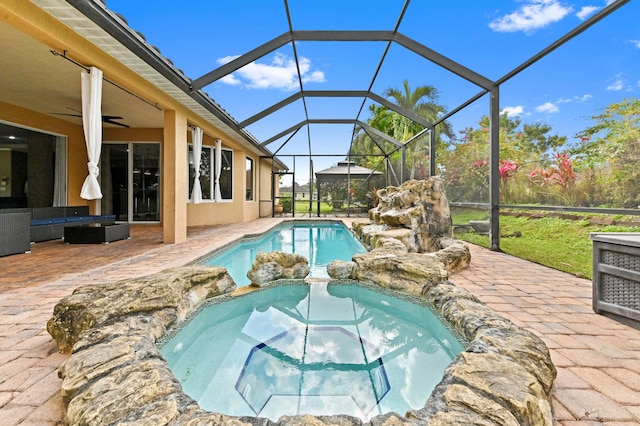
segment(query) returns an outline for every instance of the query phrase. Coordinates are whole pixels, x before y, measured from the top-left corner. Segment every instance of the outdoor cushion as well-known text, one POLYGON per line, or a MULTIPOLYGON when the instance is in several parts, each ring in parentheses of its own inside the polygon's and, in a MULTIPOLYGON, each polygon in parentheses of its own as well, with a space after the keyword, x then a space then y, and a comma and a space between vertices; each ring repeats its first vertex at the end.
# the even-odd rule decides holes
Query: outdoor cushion
POLYGON ((90 221, 95 219, 97 217, 95 216, 71 216, 73 217, 68 217, 64 218, 64 221, 68 223, 86 221, 90 221))
POLYGON ((36 219, 32 219, 31 224, 31 226, 41 226, 55 224, 61 224, 65 223, 65 219, 64 217, 60 217, 58 218, 36 219))

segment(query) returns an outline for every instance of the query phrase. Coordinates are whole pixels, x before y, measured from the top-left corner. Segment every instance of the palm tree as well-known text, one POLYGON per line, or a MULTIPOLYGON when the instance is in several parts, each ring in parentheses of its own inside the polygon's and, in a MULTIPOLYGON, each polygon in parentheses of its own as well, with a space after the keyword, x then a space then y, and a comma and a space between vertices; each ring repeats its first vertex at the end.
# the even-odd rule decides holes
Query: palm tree
MULTIPOLYGON (((442 114, 446 113, 446 108, 438 103, 439 94, 436 88, 432 86, 420 86, 412 91, 407 80, 403 80, 403 90, 388 88, 383 92, 383 96, 392 100, 397 105, 407 111, 411 111, 430 122, 436 122, 442 114)), ((372 105, 371 109, 372 117, 368 120, 368 124, 389 135, 400 142, 406 142, 425 128, 408 118, 385 107, 372 105)), ((429 152, 428 144, 426 148, 419 138, 407 146, 407 152, 411 161, 410 179, 415 178, 416 168, 421 158, 425 157, 429 152)), ((436 126, 436 138, 441 144, 442 136, 453 138, 451 127, 446 121, 436 126)), ((358 150, 365 149, 371 145, 365 141, 370 138, 361 132, 355 139, 354 144, 358 150)))

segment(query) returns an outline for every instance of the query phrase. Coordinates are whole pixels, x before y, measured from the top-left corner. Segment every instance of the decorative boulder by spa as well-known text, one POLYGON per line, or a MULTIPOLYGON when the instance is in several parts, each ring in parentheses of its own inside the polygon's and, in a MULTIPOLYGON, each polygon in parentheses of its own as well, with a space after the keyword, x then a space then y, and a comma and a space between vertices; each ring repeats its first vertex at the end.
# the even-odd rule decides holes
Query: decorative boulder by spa
POLYGON ((425 180, 410 180, 397 187, 389 186, 377 191, 377 195, 380 200, 378 206, 370 210, 369 215, 370 220, 377 226, 360 226, 362 240, 374 242, 378 239, 373 234, 387 234, 389 229, 395 229, 394 234, 387 235, 402 240, 410 252, 433 252, 438 250, 440 238, 453 236, 453 228, 448 204, 442 180, 437 177, 431 177, 425 180), (402 228, 405 232, 398 232, 402 228))
POLYGON ((445 281, 448 277, 448 270, 440 259, 417 253, 408 253, 403 249, 396 247, 374 249, 370 252, 354 255, 352 262, 334 261, 327 266, 327 272, 332 279, 350 279, 377 284, 390 289, 403 291, 410 294, 422 294, 424 287, 445 281))
POLYGON ((276 251, 270 252, 260 252, 257 254, 251 270, 247 273, 247 277, 251 280, 252 285, 259 286, 266 283, 280 279, 304 279, 310 272, 309 264, 307 258, 301 255, 276 251))
POLYGON ((206 299, 223 294, 233 292, 237 287, 225 268, 199 265, 192 265, 167 269, 155 274, 138 278, 128 279, 106 284, 80 286, 70 295, 64 298, 55 306, 53 315, 47 323, 47 330, 56 342, 60 351, 64 353, 70 353, 73 346, 84 332, 101 324, 108 323, 118 317, 146 314, 172 318, 165 325, 182 320, 206 299))

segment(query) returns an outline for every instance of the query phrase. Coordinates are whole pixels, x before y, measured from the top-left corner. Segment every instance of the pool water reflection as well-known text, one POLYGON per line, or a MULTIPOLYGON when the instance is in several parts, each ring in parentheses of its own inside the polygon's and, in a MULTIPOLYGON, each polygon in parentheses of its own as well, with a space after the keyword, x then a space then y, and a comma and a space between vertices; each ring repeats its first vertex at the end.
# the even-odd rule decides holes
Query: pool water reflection
POLYGON ((361 284, 347 283, 286 283, 232 298, 205 308, 179 331, 171 335, 162 348, 162 352, 187 394, 196 400, 203 409, 231 415, 265 417, 275 421, 282 415, 310 414, 317 415, 349 414, 366 421, 377 415, 393 411, 400 413, 423 406, 435 386, 441 380, 444 369, 463 348, 462 344, 429 309, 408 296, 394 297, 361 284))
POLYGON ((244 238, 238 243, 220 252, 216 252, 198 263, 225 267, 238 286, 250 285, 250 281, 246 275, 253 263, 258 252, 280 251, 299 254, 309 259, 310 277, 315 278, 329 278, 326 269, 327 265, 335 260, 350 261, 354 254, 367 252, 365 248, 351 233, 345 225, 340 222, 318 222, 314 223, 283 223, 264 235, 256 238, 244 238))

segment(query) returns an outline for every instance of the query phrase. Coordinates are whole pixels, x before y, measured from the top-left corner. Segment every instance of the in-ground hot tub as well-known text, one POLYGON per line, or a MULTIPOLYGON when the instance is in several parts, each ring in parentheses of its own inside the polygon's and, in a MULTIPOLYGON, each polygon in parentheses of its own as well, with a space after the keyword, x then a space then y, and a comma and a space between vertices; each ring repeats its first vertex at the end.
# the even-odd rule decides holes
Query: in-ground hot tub
POLYGON ((454 330, 447 328, 422 299, 406 296, 357 283, 291 283, 273 286, 205 307, 186 324, 174 332, 163 343, 162 352, 186 393, 195 399, 203 409, 231 415, 265 417, 276 422, 282 415, 350 415, 366 421, 377 415, 422 408, 447 367, 466 345, 454 330))

